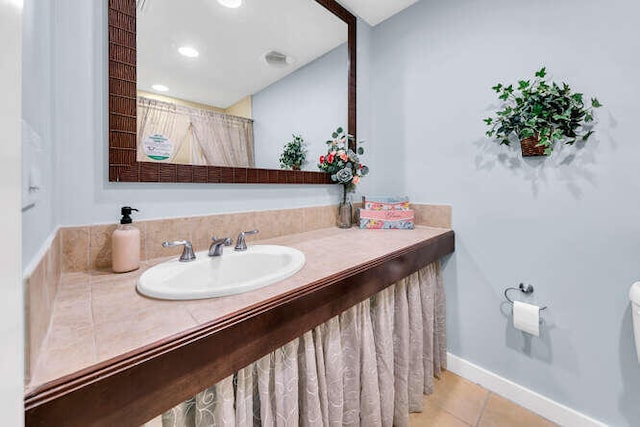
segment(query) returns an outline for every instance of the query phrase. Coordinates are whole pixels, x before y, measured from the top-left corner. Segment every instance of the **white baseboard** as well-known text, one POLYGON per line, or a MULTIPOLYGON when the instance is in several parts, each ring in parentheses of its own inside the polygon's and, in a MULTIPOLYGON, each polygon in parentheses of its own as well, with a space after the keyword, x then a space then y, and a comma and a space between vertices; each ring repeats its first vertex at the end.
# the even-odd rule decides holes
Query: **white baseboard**
POLYGON ((607 427, 607 425, 588 416, 550 399, 463 359, 448 352, 447 357, 447 370, 479 385, 498 395, 502 396, 543 417, 564 427, 607 427))

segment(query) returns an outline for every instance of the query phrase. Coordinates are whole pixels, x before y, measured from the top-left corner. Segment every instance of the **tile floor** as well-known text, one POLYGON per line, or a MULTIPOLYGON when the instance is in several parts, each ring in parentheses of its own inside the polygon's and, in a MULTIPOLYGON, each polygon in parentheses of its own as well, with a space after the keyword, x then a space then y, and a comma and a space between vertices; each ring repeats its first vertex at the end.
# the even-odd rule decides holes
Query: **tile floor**
POLYGON ((415 413, 410 415, 410 427, 514 427, 547 427, 557 425, 526 409, 475 384, 449 372, 445 372, 442 378, 436 381, 435 391, 432 395, 424 397, 424 409, 422 413, 415 413))

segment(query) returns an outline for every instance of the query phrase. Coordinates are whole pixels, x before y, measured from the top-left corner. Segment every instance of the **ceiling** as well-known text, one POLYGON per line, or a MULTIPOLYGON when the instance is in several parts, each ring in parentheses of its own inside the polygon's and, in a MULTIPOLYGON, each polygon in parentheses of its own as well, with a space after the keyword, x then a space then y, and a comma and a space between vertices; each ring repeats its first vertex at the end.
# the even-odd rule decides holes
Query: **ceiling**
POLYGON ((369 25, 374 26, 417 2, 419 0, 337 0, 353 13, 366 21, 369 25))
MULTIPOLYGON (((161 84, 170 88, 164 95, 222 108, 227 108, 245 97, 256 93, 347 41, 347 25, 313 0, 243 0, 243 5, 236 9, 229 9, 219 4, 217 0, 139 0, 137 24, 138 89, 153 92, 152 85, 161 84), (266 64, 263 58, 265 53, 274 49, 295 59, 295 63, 282 67, 274 67, 266 64), (185 58, 178 53, 178 48, 186 45, 197 49, 200 54, 197 58, 185 58)), ((341 4, 371 25, 375 25, 413 4, 418 0, 338 0, 341 4)), ((345 54, 345 80, 347 77, 347 58, 345 54)))
MULTIPOLYGON (((254 94, 299 68, 346 42, 348 37, 347 25, 313 0, 243 0, 243 5, 236 9, 225 8, 215 0, 145 0, 139 8, 137 22, 138 89, 153 92, 152 85, 161 83, 170 89, 164 95, 223 108, 227 108, 248 95, 254 94), (264 53, 275 50, 295 58, 294 64, 275 68, 264 61, 264 53), (186 44, 200 51, 198 58, 188 58, 178 54, 178 48, 186 44)), ((345 52, 345 81, 347 78, 347 57, 345 52)))

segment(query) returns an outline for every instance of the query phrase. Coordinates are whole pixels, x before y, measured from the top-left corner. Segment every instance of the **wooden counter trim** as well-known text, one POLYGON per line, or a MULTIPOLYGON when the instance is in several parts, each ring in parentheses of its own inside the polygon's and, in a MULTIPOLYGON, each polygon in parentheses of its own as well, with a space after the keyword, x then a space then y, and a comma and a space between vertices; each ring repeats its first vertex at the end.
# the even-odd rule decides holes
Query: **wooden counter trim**
POLYGON ((28 394, 25 399, 25 426, 47 426, 54 425, 77 426, 138 426, 299 336, 410 274, 454 251, 454 231, 448 231, 442 234, 313 283, 182 333, 46 384, 28 394))

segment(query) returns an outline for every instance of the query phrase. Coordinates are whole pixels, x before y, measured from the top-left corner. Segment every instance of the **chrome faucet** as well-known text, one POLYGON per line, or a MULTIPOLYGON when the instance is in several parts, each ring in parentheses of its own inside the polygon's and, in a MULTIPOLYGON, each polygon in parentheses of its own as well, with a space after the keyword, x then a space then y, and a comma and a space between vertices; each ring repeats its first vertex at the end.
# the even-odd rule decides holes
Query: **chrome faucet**
POLYGON ((212 243, 209 249, 208 254, 210 257, 219 256, 223 255, 223 246, 229 246, 233 243, 232 239, 227 237, 218 239, 215 235, 212 239, 212 243))
POLYGON ((247 250, 247 246, 245 240, 245 235, 255 234, 259 233, 259 229, 253 229, 255 230, 245 231, 241 232, 238 236, 234 250, 237 251, 243 251, 247 250))
POLYGON ((166 248, 169 247, 174 247, 184 245, 183 251, 179 259, 180 262, 188 262, 192 261, 196 259, 196 257, 193 251, 192 242, 185 240, 181 240, 177 241, 167 241, 162 243, 162 246, 166 248))

